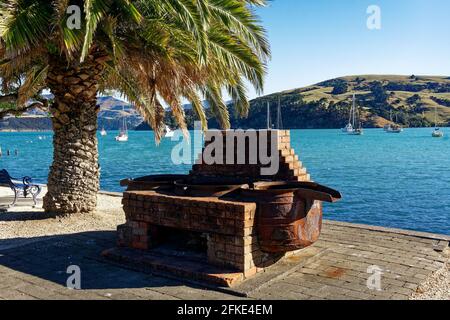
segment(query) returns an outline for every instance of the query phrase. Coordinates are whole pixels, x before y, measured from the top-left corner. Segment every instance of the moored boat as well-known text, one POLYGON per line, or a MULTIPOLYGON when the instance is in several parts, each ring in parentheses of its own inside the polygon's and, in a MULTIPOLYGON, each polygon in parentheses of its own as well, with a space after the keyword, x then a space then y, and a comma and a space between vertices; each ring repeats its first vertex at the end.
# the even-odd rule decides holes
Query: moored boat
POLYGON ((444 132, 438 127, 437 114, 437 107, 435 107, 435 128, 432 134, 432 137, 439 138, 445 137, 444 136, 444 132))
POLYGON ((359 135, 359 136, 364 134, 364 130, 363 130, 356 103, 356 96, 357 95, 353 94, 353 98, 349 122, 346 127, 342 129, 343 132, 348 134, 349 135, 359 135))
POLYGON ((392 124, 388 124, 390 125, 385 126, 384 130, 388 133, 402 133, 403 131, 403 127, 397 123, 398 122, 397 115, 396 113, 396 120, 395 124, 393 121, 392 116, 392 111, 390 111, 390 120, 392 124))
MULTIPOLYGON (((128 132, 126 118, 125 113, 122 120, 122 126, 120 130, 119 135, 115 137, 115 140, 118 142, 127 142, 128 140, 128 132)), ((124 109, 123 110, 124 112, 124 109)))
POLYGON ((167 138, 171 138, 174 137, 174 133, 175 133, 170 127, 166 125, 165 132, 165 136, 163 137, 167 138))
POLYGON ((355 100, 355 95, 353 95, 353 100, 352 105, 350 109, 349 118, 348 124, 343 128, 340 130, 344 133, 350 134, 354 132, 354 118, 355 100))

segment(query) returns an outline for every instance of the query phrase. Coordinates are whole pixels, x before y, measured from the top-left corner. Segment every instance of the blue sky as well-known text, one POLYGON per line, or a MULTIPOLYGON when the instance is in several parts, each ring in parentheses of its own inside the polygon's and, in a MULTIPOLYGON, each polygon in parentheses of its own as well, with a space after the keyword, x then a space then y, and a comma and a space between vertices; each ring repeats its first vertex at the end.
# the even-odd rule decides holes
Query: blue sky
MULTIPOLYGON (((450 76, 450 1, 445 0, 271 0, 268 7, 257 10, 267 30, 272 49, 272 59, 269 65, 265 90, 266 94, 308 85, 339 76, 362 74, 392 74, 443 75, 450 76), (378 5, 381 10, 381 30, 369 30, 366 25, 368 16, 366 12, 369 5, 378 5)), ((250 89, 249 94, 252 98, 257 95, 250 89)))

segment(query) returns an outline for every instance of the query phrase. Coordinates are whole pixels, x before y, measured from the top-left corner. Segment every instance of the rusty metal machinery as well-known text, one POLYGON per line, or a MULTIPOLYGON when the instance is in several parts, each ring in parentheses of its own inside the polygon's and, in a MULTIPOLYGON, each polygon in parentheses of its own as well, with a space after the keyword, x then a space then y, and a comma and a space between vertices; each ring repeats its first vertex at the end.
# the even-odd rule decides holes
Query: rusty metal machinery
POLYGON ((341 199, 341 194, 337 191, 321 185, 311 182, 268 182, 266 183, 256 183, 252 189, 242 190, 241 195, 244 199, 248 199, 257 203, 257 227, 259 243, 262 251, 273 253, 281 253, 305 248, 317 241, 321 233, 323 212, 322 201, 331 202, 335 202, 341 199))

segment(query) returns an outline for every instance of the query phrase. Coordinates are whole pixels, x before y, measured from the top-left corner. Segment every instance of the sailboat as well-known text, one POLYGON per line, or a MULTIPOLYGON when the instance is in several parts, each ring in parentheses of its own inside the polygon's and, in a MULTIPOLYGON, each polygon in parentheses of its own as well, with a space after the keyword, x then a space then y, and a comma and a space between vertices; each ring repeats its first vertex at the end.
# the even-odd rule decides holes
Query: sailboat
POLYGON ((357 115, 356 97, 354 93, 353 95, 353 99, 351 111, 350 118, 348 125, 342 130, 347 129, 346 133, 350 135, 362 135, 364 134, 360 119, 359 118, 359 112, 357 115), (356 125, 357 120, 358 122, 358 128, 356 125))
POLYGON ((355 94, 353 96, 353 102, 350 111, 348 124, 343 128, 340 130, 345 133, 350 133, 354 132, 354 127, 352 123, 353 115, 354 115, 355 103, 356 103, 355 94))
MULTIPOLYGON (((396 115, 396 121, 394 124, 390 124, 386 126, 385 127, 385 131, 388 133, 399 133, 403 132, 403 127, 396 123, 398 122, 397 113, 396 115)), ((392 109, 390 112, 390 119, 392 123, 392 109)))
POLYGON ((102 129, 100 133, 101 136, 107 136, 107 133, 104 127, 102 127, 102 129))
POLYGON ((435 107, 435 128, 432 134, 432 137, 439 138, 445 137, 444 136, 444 132, 438 127, 437 122, 437 107, 435 107))
POLYGON ((163 137, 167 138, 171 138, 174 137, 175 132, 174 131, 170 129, 170 127, 166 125, 165 130, 165 136, 163 137))
MULTIPOLYGON (((128 134, 126 118, 125 113, 122 120, 122 126, 120 130, 119 135, 115 137, 115 140, 119 142, 127 142, 128 140, 128 134)), ((124 107, 123 110, 124 112, 124 107)))

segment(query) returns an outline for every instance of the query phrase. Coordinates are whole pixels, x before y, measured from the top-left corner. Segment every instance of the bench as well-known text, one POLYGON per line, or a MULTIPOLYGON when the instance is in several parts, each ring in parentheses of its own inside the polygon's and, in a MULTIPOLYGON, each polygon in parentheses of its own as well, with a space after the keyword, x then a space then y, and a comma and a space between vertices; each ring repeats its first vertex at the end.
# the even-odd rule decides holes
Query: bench
POLYGON ((19 197, 27 198, 29 194, 32 196, 34 203, 34 208, 37 204, 37 198, 39 194, 40 194, 42 190, 41 186, 32 183, 32 179, 28 176, 21 178, 23 179, 18 179, 11 177, 7 171, 3 169, 4 170, 0 170, 0 186, 10 187, 14 194, 14 202, 8 207, 14 207, 19 197))

